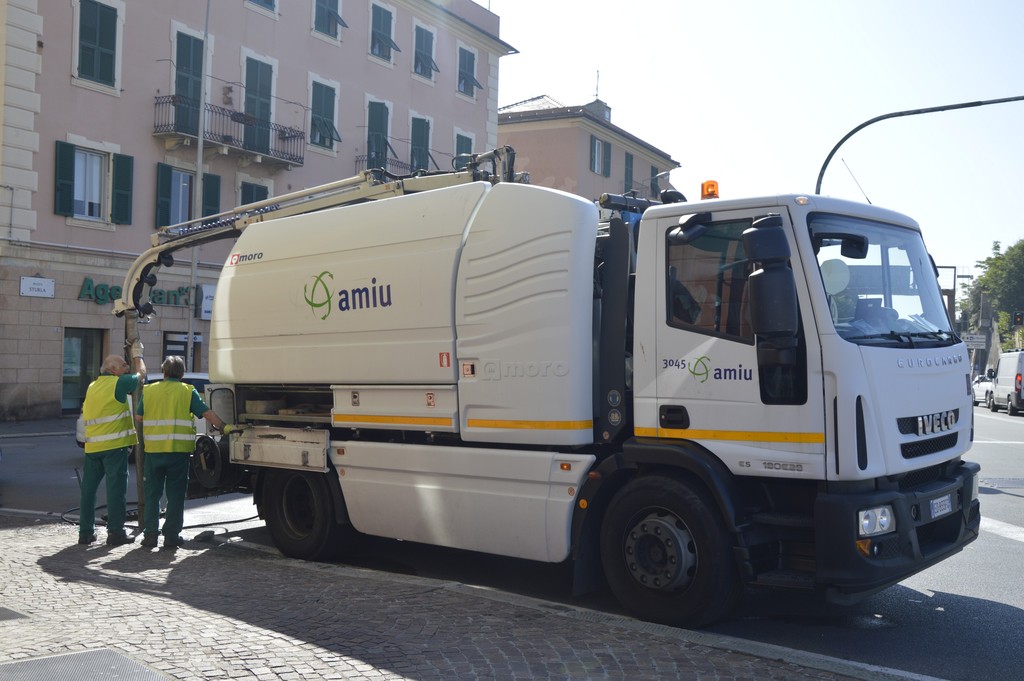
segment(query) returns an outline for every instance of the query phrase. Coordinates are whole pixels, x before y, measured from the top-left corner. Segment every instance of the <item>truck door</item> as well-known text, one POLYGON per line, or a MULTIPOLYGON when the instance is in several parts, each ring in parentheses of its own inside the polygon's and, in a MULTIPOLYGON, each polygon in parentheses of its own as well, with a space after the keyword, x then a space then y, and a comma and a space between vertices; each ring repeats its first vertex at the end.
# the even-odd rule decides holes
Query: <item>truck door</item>
POLYGON ((799 258, 791 257, 801 320, 792 349, 769 348, 755 336, 751 323, 749 276, 760 266, 748 258, 742 235, 759 217, 781 213, 782 229, 792 245, 793 226, 785 207, 755 210, 717 211, 700 215, 700 219, 658 220, 657 236, 664 256, 658 259, 655 281, 656 399, 657 437, 696 441, 712 452, 737 474, 824 478, 824 422, 820 352, 809 304, 799 258))

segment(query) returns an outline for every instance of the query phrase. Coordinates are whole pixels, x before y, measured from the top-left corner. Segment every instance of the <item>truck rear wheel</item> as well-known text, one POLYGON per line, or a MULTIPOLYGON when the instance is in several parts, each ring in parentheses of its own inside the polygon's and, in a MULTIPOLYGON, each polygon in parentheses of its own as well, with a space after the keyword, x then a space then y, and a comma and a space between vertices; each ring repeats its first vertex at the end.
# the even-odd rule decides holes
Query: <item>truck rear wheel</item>
POLYGON ((624 607, 642 619, 677 626, 700 627, 725 617, 737 603, 741 592, 736 565, 733 560, 729 536, 717 512, 704 495, 673 479, 658 477, 640 477, 629 483, 612 499, 604 519, 601 532, 601 552, 603 568, 611 590, 624 607))
POLYGON ((282 469, 267 470, 263 487, 260 506, 275 545, 285 556, 308 560, 328 560, 339 556, 346 541, 354 531, 350 526, 343 526, 337 523, 335 509, 327 475, 282 469))

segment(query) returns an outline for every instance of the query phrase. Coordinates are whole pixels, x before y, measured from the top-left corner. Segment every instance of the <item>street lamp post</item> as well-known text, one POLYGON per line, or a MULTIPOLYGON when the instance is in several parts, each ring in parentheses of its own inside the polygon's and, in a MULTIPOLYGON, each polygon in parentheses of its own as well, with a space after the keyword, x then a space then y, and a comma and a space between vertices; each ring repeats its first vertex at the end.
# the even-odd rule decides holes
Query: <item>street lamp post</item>
MULTIPOLYGON (((197 151, 196 172, 193 181, 193 202, 192 219, 202 217, 203 193, 203 172, 205 125, 206 75, 206 58, 208 47, 210 0, 207 0, 203 41, 203 57, 200 67, 200 94, 198 106, 199 110, 197 126, 197 151)), ((186 342, 186 366, 188 371, 194 371, 195 344, 194 339, 195 328, 194 324, 197 282, 198 254, 199 246, 195 244, 192 248, 190 275, 190 300, 192 309, 187 311, 188 323, 186 342)))
POLYGON ((995 104, 1012 102, 1024 100, 1024 95, 1005 98, 959 103, 926 108, 893 112, 876 117, 862 123, 851 130, 835 145, 826 158, 820 170, 816 184, 815 193, 820 194, 824 174, 829 163, 841 145, 856 133, 866 127, 874 123, 892 118, 929 113, 982 106, 995 104))

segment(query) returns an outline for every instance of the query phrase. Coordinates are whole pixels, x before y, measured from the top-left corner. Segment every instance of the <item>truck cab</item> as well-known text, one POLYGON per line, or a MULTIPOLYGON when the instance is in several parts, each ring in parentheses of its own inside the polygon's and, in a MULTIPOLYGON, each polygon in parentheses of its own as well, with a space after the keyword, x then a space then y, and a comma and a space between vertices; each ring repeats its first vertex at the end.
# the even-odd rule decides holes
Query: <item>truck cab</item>
POLYGON ((633 378, 636 440, 651 451, 667 447, 678 457, 695 456, 714 462, 711 476, 743 490, 718 493, 717 504, 740 536, 741 569, 762 584, 814 581, 839 602, 894 581, 901 573, 955 552, 978 533, 977 466, 960 461, 974 434, 967 349, 951 329, 936 281, 936 274, 916 223, 902 215, 874 207, 817 196, 782 196, 773 198, 674 204, 648 209, 640 226, 637 257, 633 378), (763 240, 756 233, 769 223, 784 239, 763 240))

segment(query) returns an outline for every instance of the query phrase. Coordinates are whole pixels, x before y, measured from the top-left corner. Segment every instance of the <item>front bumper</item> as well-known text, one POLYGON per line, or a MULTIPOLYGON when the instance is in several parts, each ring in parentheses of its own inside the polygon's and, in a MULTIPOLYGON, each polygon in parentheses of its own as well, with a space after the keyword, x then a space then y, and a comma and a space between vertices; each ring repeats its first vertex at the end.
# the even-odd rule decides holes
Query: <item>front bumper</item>
POLYGON ((865 493, 826 493, 818 496, 815 509, 817 581, 832 602, 847 603, 854 602, 900 581, 958 552, 977 538, 980 526, 980 504, 973 492, 981 466, 970 462, 961 462, 934 469, 934 477, 914 484, 914 474, 907 476, 899 487, 865 493), (871 538, 871 544, 859 550, 856 519, 858 510, 890 504, 896 520, 896 532, 871 538), (947 494, 950 510, 945 511, 947 494))

